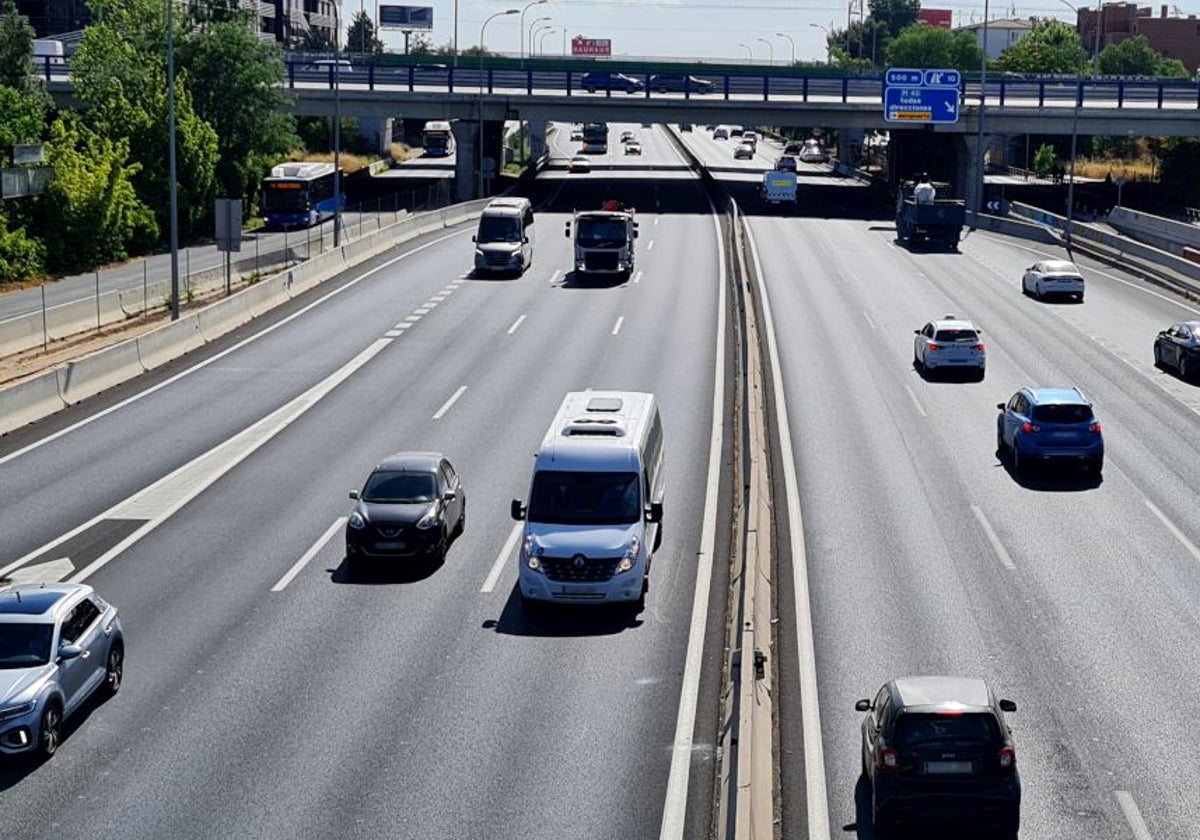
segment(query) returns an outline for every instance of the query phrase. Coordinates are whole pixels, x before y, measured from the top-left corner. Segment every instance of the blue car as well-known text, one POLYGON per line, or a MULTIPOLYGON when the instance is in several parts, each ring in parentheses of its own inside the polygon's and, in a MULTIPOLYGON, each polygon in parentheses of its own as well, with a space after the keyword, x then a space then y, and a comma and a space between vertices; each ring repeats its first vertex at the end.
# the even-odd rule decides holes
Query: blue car
POLYGON ((1000 455, 1011 454, 1013 473, 1021 473, 1035 462, 1056 459, 1080 462, 1097 477, 1102 473, 1104 458, 1104 443, 1101 424, 1096 418, 1091 405, 1079 390, 1073 387, 1024 387, 1012 396, 1008 402, 996 404, 1000 412, 997 422, 997 450, 1000 455))

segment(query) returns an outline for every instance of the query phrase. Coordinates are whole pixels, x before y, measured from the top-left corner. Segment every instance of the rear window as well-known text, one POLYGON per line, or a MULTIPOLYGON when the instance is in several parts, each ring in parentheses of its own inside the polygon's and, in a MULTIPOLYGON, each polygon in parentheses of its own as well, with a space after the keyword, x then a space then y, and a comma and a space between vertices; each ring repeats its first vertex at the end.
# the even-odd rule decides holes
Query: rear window
POLYGON ((896 722, 892 741, 899 747, 912 747, 926 744, 952 742, 990 742, 999 740, 999 730, 996 720, 991 714, 983 713, 951 714, 926 714, 908 713, 901 716, 896 722))
POLYGON ((1032 414, 1032 419, 1047 423, 1060 423, 1065 424, 1090 422, 1093 418, 1092 407, 1085 405, 1061 404, 1035 405, 1032 414))
POLYGON ((978 342, 978 337, 976 331, 968 329, 944 329, 936 332, 935 340, 941 342, 978 342))

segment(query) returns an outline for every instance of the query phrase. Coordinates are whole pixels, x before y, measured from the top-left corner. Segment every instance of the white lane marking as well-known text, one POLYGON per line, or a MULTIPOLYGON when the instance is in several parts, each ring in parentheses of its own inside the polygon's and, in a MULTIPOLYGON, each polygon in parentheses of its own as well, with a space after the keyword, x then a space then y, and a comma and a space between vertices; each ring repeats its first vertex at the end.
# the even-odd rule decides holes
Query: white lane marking
POLYGON ((392 329, 385 333, 385 337, 390 338, 396 338, 402 335, 402 330, 398 329, 392 329))
POLYGON ((1148 499, 1144 499, 1144 503, 1150 510, 1163 524, 1190 554, 1195 559, 1200 563, 1200 549, 1193 543, 1187 537, 1155 504, 1148 499))
POLYGON ((1015 565, 991 524, 980 507, 972 504, 970 507, 973 514, 978 522, 998 559, 1004 567, 1010 570, 1015 570, 1015 565))
POLYGON ((653 250, 654 244, 655 244, 655 240, 651 240, 647 246, 647 251, 653 250))
POLYGON ((1115 796, 1126 820, 1136 840, 1153 840, 1153 836, 1146 825, 1136 804, 1131 794, 1126 791, 1116 791, 1115 796))
POLYGON ((460 386, 455 392, 438 410, 431 419, 437 420, 442 418, 448 411, 467 390, 467 386, 460 386))
POLYGON ((684 834, 690 766, 693 755, 693 741, 710 593, 713 575, 717 508, 723 438, 723 426, 726 318, 725 313, 726 286, 725 253, 718 211, 709 198, 710 211, 717 245, 718 267, 714 386, 704 512, 700 545, 695 564, 696 579, 686 656, 667 788, 660 831, 660 840, 682 840, 684 834))
POLYGON ((489 593, 493 592, 505 565, 514 550, 523 530, 523 522, 516 522, 510 532, 480 590, 481 593, 489 593))
POLYGON ((638 270, 635 274, 633 280, 633 284, 639 284, 642 277, 642 271, 638 270))
POLYGON ((404 330, 411 326, 411 323, 407 322, 401 322, 394 325, 393 328, 395 330, 404 330))
POLYGON ((906 384, 904 387, 920 416, 924 417, 928 416, 918 399, 916 394, 911 387, 906 384))
POLYGON ((561 274, 561 269, 556 269, 552 274, 549 280, 549 284, 552 285, 556 283, 561 274))
POLYGON ((363 280, 409 257, 454 237, 469 233, 470 227, 439 238, 410 250, 367 271, 305 306, 296 312, 250 336, 230 347, 128 398, 62 429, 12 452, 0 458, 1 465, 52 442, 173 384, 183 378, 199 371, 284 326, 338 295, 353 287, 363 280))
POLYGON ((872 330, 878 330, 875 324, 868 313, 864 310, 862 314, 867 323, 872 330))
POLYGON ((429 314, 435 306, 435 304, 427 304, 413 310, 413 314, 421 316, 429 314))
POLYGON ((612 330, 611 335, 616 336, 619 332, 624 321, 624 316, 619 316, 612 330))
POLYGON ((431 301, 440 303, 446 299, 452 294, 452 290, 443 290, 440 294, 435 295, 430 298, 431 301))
POLYGON ((15 571, 7 578, 13 583, 50 583, 60 581, 76 569, 69 557, 63 557, 50 561, 26 566, 15 571))
POLYGON ((654 226, 658 226, 661 217, 657 216, 654 219, 653 224, 654 226))
POLYGON ((751 228, 747 224, 746 233, 757 277, 771 366, 787 504, 794 597, 804 750, 804 769, 808 818, 808 837, 812 840, 830 840, 828 805, 815 660, 815 650, 801 506, 780 357, 769 299, 758 249, 751 228))
POLYGON ((283 591, 286 587, 299 573, 328 543, 347 522, 347 517, 343 516, 337 518, 319 538, 283 576, 271 589, 272 593, 283 591))
POLYGON ((409 315, 404 320, 410 325, 417 322, 421 320, 421 315, 409 315))
POLYGON ((177 511, 310 409, 390 344, 393 340, 381 338, 329 376, 286 404, 229 439, 76 528, 28 554, 1 570, 1 576, 106 519, 144 519, 143 524, 123 540, 72 577, 71 582, 84 581, 160 525, 177 511))
POLYGON ((515 333, 526 319, 527 315, 523 314, 518 317, 511 327, 508 329, 507 334, 511 335, 515 333))

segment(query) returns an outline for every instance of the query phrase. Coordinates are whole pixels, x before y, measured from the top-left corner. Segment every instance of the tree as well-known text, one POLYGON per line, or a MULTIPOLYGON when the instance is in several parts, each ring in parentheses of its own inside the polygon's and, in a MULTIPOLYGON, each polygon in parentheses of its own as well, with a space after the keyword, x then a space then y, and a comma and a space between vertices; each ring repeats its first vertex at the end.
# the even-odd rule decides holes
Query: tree
POLYGON ((32 87, 33 59, 33 41, 35 33, 27 18, 18 13, 13 0, 4 0, 0 5, 0 84, 19 91, 27 91, 32 87))
POLYGON ((954 32, 945 28, 916 24, 902 31, 888 46, 887 57, 889 65, 899 67, 928 68, 955 68, 965 72, 981 67, 982 57, 981 48, 973 35, 964 31, 954 32))
POLYGON ((6 160, 10 149, 14 144, 35 142, 40 138, 44 129, 45 115, 43 99, 35 93, 20 91, 0 84, 0 162, 6 160))
POLYGON ((295 120, 283 111, 291 101, 284 85, 286 74, 279 46, 258 37, 244 16, 239 15, 203 25, 186 35, 180 46, 180 61, 187 69, 187 79, 197 116, 211 126, 215 133, 217 157, 215 176, 221 195, 239 198, 250 198, 272 163, 296 148, 299 143, 295 130, 295 120))
POLYGON ((1043 144, 1039 146, 1034 155, 1033 162, 1033 169, 1039 176, 1044 177, 1049 174, 1054 167, 1057 159, 1056 153, 1052 144, 1043 144))
POLYGON ((30 238, 23 226, 10 231, 6 217, 0 213, 0 284, 36 278, 44 273, 45 247, 40 241, 30 238))
POLYGON ((1143 76, 1159 76, 1181 78, 1187 78, 1188 74, 1186 69, 1178 59, 1168 59, 1153 50, 1144 35, 1138 35, 1106 47, 1099 55, 1099 68, 1102 75, 1143 76))
POLYGON ((360 9, 354 16, 347 33, 347 48, 349 52, 357 54, 379 54, 383 52, 383 43, 377 36, 374 23, 364 9, 360 9))
POLYGON ((1058 20, 1039 20, 1025 36, 1003 51, 995 63, 996 68, 1002 71, 1036 74, 1078 74, 1087 56, 1077 32, 1074 28, 1058 20))
POLYGON ((868 0, 868 6, 870 10, 870 19, 878 22, 886 26, 889 37, 896 37, 904 30, 917 22, 920 5, 919 0, 868 0))
POLYGON ((1176 204, 1182 206, 1200 206, 1200 140, 1192 138, 1165 138, 1160 145, 1161 165, 1159 181, 1164 187, 1168 197, 1176 204))
POLYGON ((862 22, 854 21, 845 29, 833 30, 827 38, 827 46, 834 63, 844 66, 855 62, 864 66, 877 66, 883 62, 892 35, 885 21, 869 18, 862 22))

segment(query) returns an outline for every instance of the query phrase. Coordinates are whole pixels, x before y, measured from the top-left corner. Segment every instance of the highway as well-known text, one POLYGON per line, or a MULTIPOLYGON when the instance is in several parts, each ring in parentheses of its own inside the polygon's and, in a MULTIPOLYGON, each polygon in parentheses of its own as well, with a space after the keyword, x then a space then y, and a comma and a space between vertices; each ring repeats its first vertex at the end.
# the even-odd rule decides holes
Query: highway
MULTIPOLYGON (((681 822, 678 837, 704 836, 710 823, 723 612, 728 508, 710 452, 725 419, 713 409, 729 358, 719 333, 723 285, 714 220, 693 176, 667 181, 629 171, 547 180, 532 269, 520 280, 471 279, 471 225, 411 242, 180 362, 0 441, 0 529, 6 536, 1 564, 18 576, 83 578, 120 609, 128 647, 127 679, 117 699, 87 708, 53 760, 39 767, 6 764, 0 772, 5 808, 0 836, 469 838, 656 837, 668 816, 681 822), (645 611, 555 611, 531 621, 518 604, 509 500, 526 492, 532 453, 566 390, 604 387, 652 390, 659 396, 667 432, 665 539, 655 561, 645 611), (346 496, 381 457, 401 449, 443 449, 464 477, 468 525, 441 568, 351 576, 342 561, 340 520, 351 508, 346 496), (625 285, 577 285, 563 228, 571 206, 596 206, 603 191, 639 207, 639 272, 625 285), (703 670, 687 668, 689 640, 699 637, 703 670)), ((646 129, 646 163, 680 164, 665 135, 646 129)))
MULTIPOLYGON (((707 504, 715 394, 731 401, 729 348, 717 339, 723 280, 710 205, 660 128, 633 127, 646 149, 642 161, 623 157, 617 124, 591 175, 564 171, 576 145, 552 135, 553 165, 540 176, 535 264, 521 280, 470 279, 469 225, 406 244, 173 366, 0 440, 0 529, 7 536, 0 563, 61 574, 63 557, 121 611, 130 655, 122 694, 92 709, 49 764, 0 773, 6 813, 0 836, 650 838, 686 804, 682 838, 709 837, 725 588, 722 541, 705 557, 704 524, 728 534, 728 503, 707 504), (592 387, 642 388, 658 393, 667 429, 666 535, 642 614, 561 612, 530 620, 517 601, 507 500, 524 492, 531 454, 564 390, 592 387), (441 448, 465 477, 470 522, 443 567, 421 574, 350 576, 344 568, 338 526, 349 490, 389 451, 441 448), (613 197, 638 207, 638 274, 622 285, 574 283, 563 225, 571 210, 613 197), (676 799, 681 701, 695 678, 699 693, 684 799, 676 799), (703 628, 703 671, 688 675, 685 663, 697 620, 703 628), (178 469, 179 480, 147 496, 139 492, 178 469), (60 546, 51 542, 96 520, 60 546)), ((755 161, 732 161, 732 146, 698 129, 680 136, 747 209, 752 255, 764 283, 781 388, 771 420, 794 454, 774 453, 778 494, 794 469, 802 519, 790 522, 780 494, 777 687, 784 838, 808 838, 810 813, 826 816, 833 835, 873 839, 859 768, 859 700, 893 675, 946 673, 984 676, 1019 709, 1011 716, 1024 789, 1022 839, 1187 840, 1197 835, 1200 777, 1188 738, 1200 663, 1200 505, 1193 473, 1200 454, 1200 388, 1152 367, 1156 331, 1198 310, 1118 270, 1081 260, 1088 287, 1084 304, 1041 303, 1020 295, 1021 271, 1052 248, 978 232, 965 236, 959 254, 911 253, 896 245, 889 213, 853 182, 803 164, 798 215, 765 215, 752 192, 777 152, 763 141, 755 161), (995 455, 995 407, 1023 384, 1077 384, 1094 403, 1108 444, 1103 481, 1054 470, 1017 478, 995 455), (989 368, 982 383, 926 380, 911 367, 913 329, 952 311, 983 328, 989 368), (801 693, 801 652, 812 648, 817 693, 801 693), (811 628, 797 610, 795 573, 811 593, 811 628), (806 800, 806 772, 820 775, 824 801, 806 800), (819 732, 804 732, 804 710, 819 715, 819 732)))
MULTIPOLYGON (((795 634, 780 656, 785 837, 801 837, 803 774, 800 702, 818 701, 832 830, 859 821, 859 837, 872 837, 859 779, 859 714, 852 706, 893 675, 939 673, 982 675, 1019 707, 1012 716, 1024 789, 1022 838, 1187 838, 1196 836, 1200 774, 1187 749, 1200 640, 1200 505, 1192 468, 1200 454, 1200 389, 1152 367, 1152 343, 1157 331, 1174 321, 1197 317, 1198 310, 1118 271, 1083 261, 1088 290, 1083 305, 1038 303, 1019 294, 1021 272, 1048 248, 980 233, 967 235, 958 254, 913 254, 895 245, 892 227, 864 207, 857 218, 779 218, 752 214, 749 223, 772 309, 800 498, 818 688, 817 698, 798 697, 795 634), (1101 484, 1067 472, 1017 479, 996 457, 995 408, 1023 384, 1075 384, 1093 401, 1106 434, 1107 462, 1101 484), (984 330, 989 366, 983 383, 924 380, 912 367, 912 333, 929 319, 951 312, 971 318, 984 330)), ((779 610, 785 625, 794 614, 784 579, 779 610)), ((724 152, 714 152, 704 160, 725 165, 724 152)))

